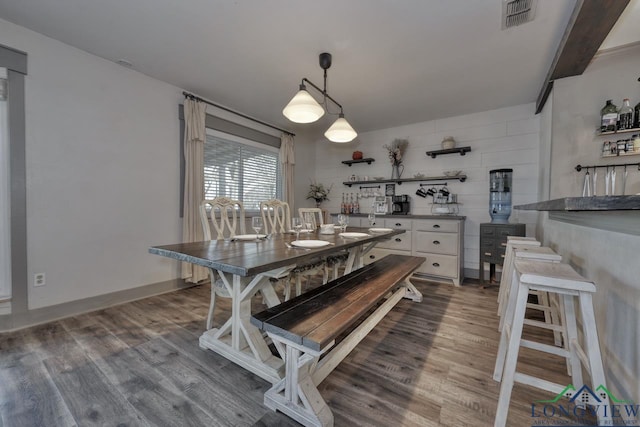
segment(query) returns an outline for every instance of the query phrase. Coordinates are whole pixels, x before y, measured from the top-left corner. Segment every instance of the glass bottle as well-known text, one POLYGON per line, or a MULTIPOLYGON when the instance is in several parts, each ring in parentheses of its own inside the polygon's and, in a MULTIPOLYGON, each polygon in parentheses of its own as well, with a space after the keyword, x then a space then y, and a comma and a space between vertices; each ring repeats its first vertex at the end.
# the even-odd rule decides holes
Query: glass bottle
POLYGON ((633 127, 636 128, 640 128, 640 101, 634 108, 634 118, 633 127))
POLYGON ((633 115, 634 109, 630 106, 630 102, 628 98, 624 98, 622 107, 618 110, 618 118, 619 116, 618 123, 619 123, 618 130, 632 129, 633 125, 633 115))
POLYGON ((605 106, 601 110, 601 132, 608 132, 616 130, 616 124, 618 117, 618 107, 612 104, 612 100, 607 100, 605 106))

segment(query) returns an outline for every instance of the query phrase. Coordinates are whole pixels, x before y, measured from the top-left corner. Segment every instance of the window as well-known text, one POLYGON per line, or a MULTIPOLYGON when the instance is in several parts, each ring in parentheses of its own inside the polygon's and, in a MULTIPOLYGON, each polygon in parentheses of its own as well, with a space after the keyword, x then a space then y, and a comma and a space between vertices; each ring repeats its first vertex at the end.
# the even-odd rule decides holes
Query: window
POLYGON ((266 200, 282 197, 282 183, 281 168, 278 157, 279 149, 215 130, 207 129, 207 136, 204 148, 204 180, 205 198, 226 197, 242 201, 246 211, 258 211, 260 202, 266 200))

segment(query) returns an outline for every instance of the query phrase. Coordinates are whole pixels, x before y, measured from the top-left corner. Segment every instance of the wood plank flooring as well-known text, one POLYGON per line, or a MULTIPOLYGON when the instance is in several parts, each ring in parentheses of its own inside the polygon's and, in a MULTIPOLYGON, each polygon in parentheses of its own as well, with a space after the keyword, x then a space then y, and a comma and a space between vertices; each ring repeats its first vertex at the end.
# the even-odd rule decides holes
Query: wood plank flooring
MULTIPOLYGON (((298 426, 283 414, 272 412, 263 405, 263 395, 270 384, 212 352, 198 348, 198 337, 203 332, 209 297, 208 286, 197 286, 11 333, 0 334, 0 427, 31 426, 298 426)), ((423 303, 402 300, 318 388, 334 413, 336 426, 493 426, 500 386, 491 379, 499 340, 496 311, 497 287, 485 289, 471 282, 461 287, 415 280, 414 284, 424 295, 423 303)), ((543 375, 547 379, 566 384, 570 382, 562 359, 523 349, 518 370, 543 375)), ((513 394, 508 423, 512 426, 532 426, 531 402, 550 397, 548 393, 516 384, 513 394)), ((229 301, 219 297, 215 323, 220 324, 230 311, 229 301)), ((258 297, 254 304, 255 312, 264 308, 258 297)), ((542 338, 552 343, 551 334, 542 338)))

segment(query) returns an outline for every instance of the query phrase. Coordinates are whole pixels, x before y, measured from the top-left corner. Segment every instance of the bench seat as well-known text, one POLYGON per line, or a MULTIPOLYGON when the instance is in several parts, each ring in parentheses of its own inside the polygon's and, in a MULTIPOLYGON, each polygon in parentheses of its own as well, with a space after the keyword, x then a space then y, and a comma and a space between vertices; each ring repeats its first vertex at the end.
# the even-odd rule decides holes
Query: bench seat
POLYGON ((333 415, 319 393, 316 387, 402 298, 409 298, 417 302, 421 301, 422 295, 408 280, 409 276, 425 261, 424 257, 397 255, 389 255, 379 260, 283 303, 251 316, 251 323, 267 333, 285 362, 286 370, 285 377, 265 393, 265 405, 274 410, 279 410, 306 426, 333 426, 333 415), (344 340, 334 347, 336 338, 361 320, 362 321, 344 340))

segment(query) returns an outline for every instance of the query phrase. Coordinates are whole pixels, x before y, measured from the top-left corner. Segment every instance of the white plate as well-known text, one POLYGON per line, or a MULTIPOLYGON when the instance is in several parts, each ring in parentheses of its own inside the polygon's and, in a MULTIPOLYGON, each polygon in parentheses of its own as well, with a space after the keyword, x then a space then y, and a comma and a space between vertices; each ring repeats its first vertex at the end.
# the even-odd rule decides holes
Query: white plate
POLYGON ((369 228, 369 231, 374 232, 391 232, 394 230, 391 228, 369 228))
POLYGON ((344 233, 339 233, 339 236, 346 238, 354 238, 369 237, 370 235, 366 233, 354 232, 342 232, 344 233))
POLYGON ((255 240, 265 238, 265 234, 258 234, 260 235, 254 234, 247 234, 245 235, 237 235, 232 238, 232 240, 243 240, 241 241, 248 240, 255 240))
MULTIPOLYGON (((311 230, 306 229, 302 229, 301 228, 300 233, 310 233, 313 231, 311 230)), ((287 233, 294 234, 296 233, 296 230, 288 230, 287 233)))
POLYGON ((330 242, 321 240, 297 240, 291 242, 291 245, 306 248, 317 248, 325 246, 330 245, 330 242))

